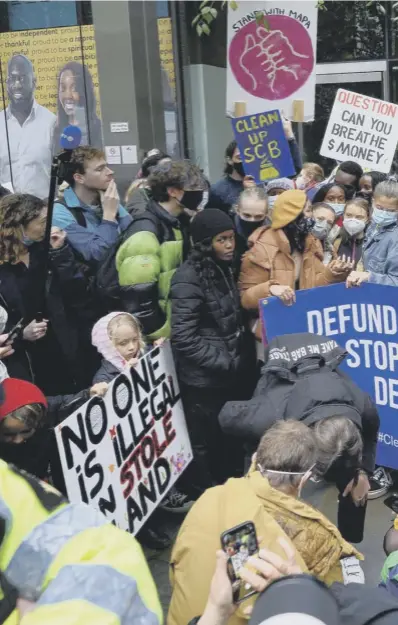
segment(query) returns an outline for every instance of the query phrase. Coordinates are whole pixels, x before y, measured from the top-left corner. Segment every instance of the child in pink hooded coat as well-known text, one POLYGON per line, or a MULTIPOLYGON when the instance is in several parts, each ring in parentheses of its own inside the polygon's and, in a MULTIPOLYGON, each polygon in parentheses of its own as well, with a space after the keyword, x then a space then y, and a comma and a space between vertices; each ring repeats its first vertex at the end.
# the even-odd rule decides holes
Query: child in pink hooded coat
POLYGON ((135 317, 129 313, 123 312, 112 312, 99 320, 94 326, 92 332, 92 343, 103 357, 101 366, 94 377, 93 383, 104 382, 110 382, 125 369, 136 365, 140 357, 144 355, 149 348, 146 346, 142 332, 139 323, 135 317))

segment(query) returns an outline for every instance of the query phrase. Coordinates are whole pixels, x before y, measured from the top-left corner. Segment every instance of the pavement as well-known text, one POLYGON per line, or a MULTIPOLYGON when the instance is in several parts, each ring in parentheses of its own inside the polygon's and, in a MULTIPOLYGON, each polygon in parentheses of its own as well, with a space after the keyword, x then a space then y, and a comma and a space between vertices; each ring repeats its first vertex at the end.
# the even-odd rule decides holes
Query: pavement
MULTIPOLYGON (((377 586, 381 569, 385 558, 382 546, 384 534, 392 523, 393 513, 383 504, 385 497, 368 502, 364 540, 360 545, 356 545, 359 551, 366 557, 362 565, 365 575, 366 583, 371 586, 377 586)), ((171 593, 169 581, 169 564, 171 548, 164 551, 157 551, 144 549, 151 571, 156 583, 165 616, 167 614, 171 593)), ((323 482, 316 484, 309 482, 303 493, 303 498, 319 509, 335 524, 337 520, 337 490, 332 486, 325 485, 323 482)), ((183 515, 163 512, 160 521, 170 535, 174 539, 184 518, 183 515)))

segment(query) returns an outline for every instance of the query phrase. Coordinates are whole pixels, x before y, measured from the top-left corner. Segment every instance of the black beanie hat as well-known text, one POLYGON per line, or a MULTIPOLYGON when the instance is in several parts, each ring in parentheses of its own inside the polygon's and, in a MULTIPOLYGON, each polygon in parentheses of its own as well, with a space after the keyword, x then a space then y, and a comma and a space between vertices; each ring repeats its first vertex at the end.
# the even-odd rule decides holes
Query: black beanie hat
POLYGON ((196 215, 192 221, 190 227, 191 236, 194 244, 201 242, 207 239, 211 239, 221 233, 230 230, 234 230, 234 224, 231 218, 221 210, 209 208, 203 210, 196 215))

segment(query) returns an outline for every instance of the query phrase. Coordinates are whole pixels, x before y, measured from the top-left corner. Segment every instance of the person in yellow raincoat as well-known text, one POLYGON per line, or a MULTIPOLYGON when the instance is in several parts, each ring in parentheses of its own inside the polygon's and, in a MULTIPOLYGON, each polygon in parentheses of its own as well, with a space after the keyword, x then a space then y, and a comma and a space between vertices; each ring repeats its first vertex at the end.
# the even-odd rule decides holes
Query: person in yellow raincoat
MULTIPOLYGON (((260 547, 273 551, 283 557, 279 539, 283 538, 295 548, 296 562, 303 572, 309 572, 325 583, 359 581, 364 577, 358 561, 363 558, 353 546, 344 540, 336 527, 316 509, 299 499, 300 492, 318 458, 318 453, 313 431, 299 421, 281 421, 270 428, 262 438, 248 475, 242 478, 230 479, 223 485, 207 490, 194 505, 182 525, 171 555, 171 574, 172 596, 167 621, 167 625, 184 625, 204 612, 214 568, 214 554, 221 545, 221 534, 237 525, 249 521, 254 523, 260 547)), ((229 620, 229 625, 242 625, 247 617, 244 610, 248 605, 244 601, 229 620)))
POLYGON ((162 613, 156 589, 141 548, 132 536, 115 527, 99 512, 87 505, 69 503, 52 487, 0 460, 0 624, 13 625, 162 625, 162 613), (20 614, 16 603, 31 606, 20 614))

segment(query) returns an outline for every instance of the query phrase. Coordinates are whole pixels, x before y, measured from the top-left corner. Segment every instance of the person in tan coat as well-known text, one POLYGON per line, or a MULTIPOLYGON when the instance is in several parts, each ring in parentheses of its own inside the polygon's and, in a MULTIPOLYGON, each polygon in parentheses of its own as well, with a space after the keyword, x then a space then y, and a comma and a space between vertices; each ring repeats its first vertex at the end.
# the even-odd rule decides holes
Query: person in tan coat
MULTIPOLYGON (((309 202, 305 193, 299 190, 290 190, 278 196, 274 207, 271 226, 259 228, 249 238, 249 251, 243 256, 239 281, 242 307, 251 312, 256 320, 258 316, 258 305, 260 300, 272 296, 279 297, 285 305, 292 305, 295 301, 295 291, 333 283, 345 280, 352 268, 346 264, 344 259, 337 260, 331 256, 331 265, 325 265, 325 250, 320 238, 310 234, 318 222, 325 221, 326 233, 330 222, 336 221, 333 209, 324 204, 316 210, 315 219, 309 216, 309 202)), ((261 325, 255 322, 253 329, 258 340, 261 340, 261 325)))
MULTIPOLYGON (((355 569, 357 582, 363 575, 359 562, 363 558, 357 550, 343 539, 337 528, 320 512, 300 499, 300 493, 319 455, 313 431, 302 423, 294 421, 283 421, 276 424, 267 431, 261 440, 250 471, 245 477, 229 479, 225 484, 207 490, 194 505, 185 520, 177 537, 171 556, 171 576, 172 596, 166 625, 181 625, 204 613, 214 568, 215 553, 220 547, 222 533, 241 523, 250 521, 254 523, 260 548, 266 548, 284 557, 279 538, 285 539, 295 552, 295 560, 304 572, 308 572, 329 585, 335 582, 347 581, 347 576, 344 572, 348 565, 355 569)), ((244 611, 253 599, 242 603, 228 622, 229 625, 243 625, 248 618, 244 611)))

